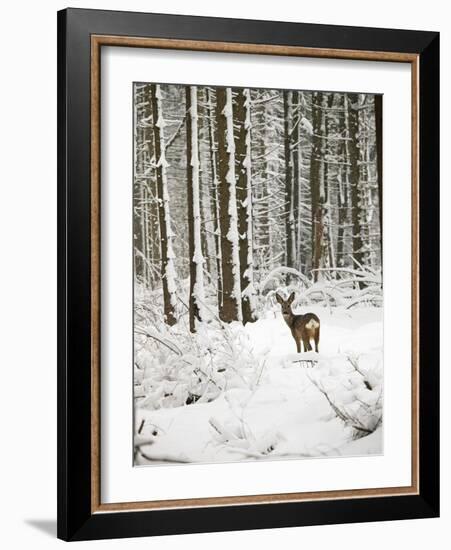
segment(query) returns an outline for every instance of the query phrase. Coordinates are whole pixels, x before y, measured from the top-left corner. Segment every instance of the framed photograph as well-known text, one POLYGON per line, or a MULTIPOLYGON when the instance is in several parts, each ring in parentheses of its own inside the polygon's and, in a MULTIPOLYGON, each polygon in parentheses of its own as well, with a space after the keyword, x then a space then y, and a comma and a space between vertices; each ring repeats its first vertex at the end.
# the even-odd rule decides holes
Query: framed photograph
POLYGON ((439 313, 438 278, 439 34, 431 32, 70 9, 58 13, 58 187, 59 199, 58 537, 75 540, 433 517, 439 515, 439 313))

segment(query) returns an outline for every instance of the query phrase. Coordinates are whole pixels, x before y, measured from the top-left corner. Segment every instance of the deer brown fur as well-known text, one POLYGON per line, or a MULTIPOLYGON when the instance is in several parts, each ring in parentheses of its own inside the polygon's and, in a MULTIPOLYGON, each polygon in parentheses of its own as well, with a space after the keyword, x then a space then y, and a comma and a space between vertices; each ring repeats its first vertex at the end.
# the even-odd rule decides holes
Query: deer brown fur
POLYGON ((312 351, 311 341, 313 340, 315 345, 315 351, 319 352, 320 326, 320 320, 314 313, 307 313, 303 315, 298 315, 293 313, 291 305, 293 302, 296 294, 292 292, 288 299, 284 300, 280 295, 276 293, 276 298, 281 307, 283 318, 290 329, 296 344, 298 354, 301 352, 301 341, 303 345, 305 352, 312 351))

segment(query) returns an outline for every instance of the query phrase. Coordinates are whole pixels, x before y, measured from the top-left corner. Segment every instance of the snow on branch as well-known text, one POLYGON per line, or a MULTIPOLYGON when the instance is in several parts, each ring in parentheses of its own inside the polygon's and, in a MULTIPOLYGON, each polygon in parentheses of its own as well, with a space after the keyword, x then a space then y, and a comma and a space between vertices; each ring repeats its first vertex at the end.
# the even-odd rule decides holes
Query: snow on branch
POLYGON ((270 271, 268 274, 259 285, 259 292, 262 294, 269 283, 273 280, 277 278, 285 275, 289 275, 297 277, 306 287, 310 286, 310 281, 299 271, 297 269, 283 266, 280 266, 270 271))

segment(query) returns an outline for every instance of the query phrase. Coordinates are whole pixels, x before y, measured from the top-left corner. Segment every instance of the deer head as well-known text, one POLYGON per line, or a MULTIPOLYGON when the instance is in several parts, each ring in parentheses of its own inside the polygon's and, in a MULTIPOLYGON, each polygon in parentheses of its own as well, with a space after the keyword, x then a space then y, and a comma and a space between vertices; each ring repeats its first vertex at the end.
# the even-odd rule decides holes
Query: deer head
POLYGON ((293 303, 295 296, 295 292, 292 292, 288 298, 288 299, 284 300, 277 292, 276 294, 276 298, 277 302, 281 305, 282 315, 283 313, 284 318, 289 317, 294 313, 292 313, 291 304, 293 303))

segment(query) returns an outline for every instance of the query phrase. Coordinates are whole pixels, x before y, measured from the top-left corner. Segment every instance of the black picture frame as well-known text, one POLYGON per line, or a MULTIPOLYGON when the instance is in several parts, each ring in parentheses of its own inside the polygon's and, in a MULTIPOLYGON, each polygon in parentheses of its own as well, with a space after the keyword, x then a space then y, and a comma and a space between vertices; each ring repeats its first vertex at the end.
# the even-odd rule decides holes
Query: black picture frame
POLYGON ((439 513, 439 111, 439 33, 430 32, 321 25, 77 9, 58 11, 58 537, 65 540, 80 540, 282 527, 436 517, 439 513), (304 47, 346 51, 389 52, 416 54, 419 65, 418 93, 419 107, 418 131, 419 149, 419 290, 418 294, 419 322, 419 490, 417 495, 387 496, 211 507, 163 509, 98 513, 92 511, 91 370, 92 339, 91 314, 91 84, 91 35, 103 35, 304 47))

